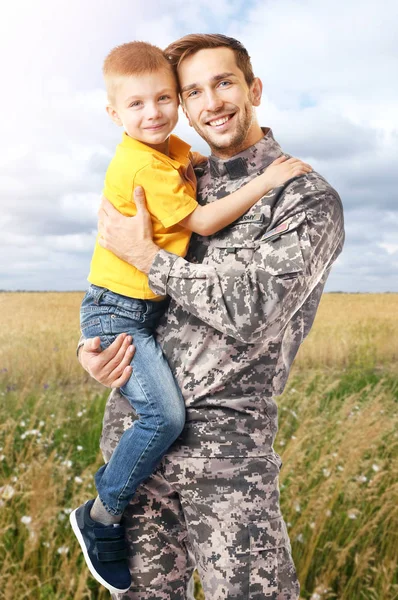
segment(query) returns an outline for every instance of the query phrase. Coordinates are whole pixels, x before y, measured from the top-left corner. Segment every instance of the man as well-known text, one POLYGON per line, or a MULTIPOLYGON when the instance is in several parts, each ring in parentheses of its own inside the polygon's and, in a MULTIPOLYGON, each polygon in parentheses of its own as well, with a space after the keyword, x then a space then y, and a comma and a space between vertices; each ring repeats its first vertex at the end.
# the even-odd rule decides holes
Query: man
MULTIPOLYGON (((158 249, 152 240, 150 221, 139 192, 134 195, 140 210, 135 218, 123 217, 106 201, 100 215, 100 230, 103 246, 148 275, 150 287, 156 294, 172 296, 169 311, 157 335, 184 395, 187 411, 186 428, 152 477, 145 482, 124 515, 130 547, 133 584, 129 592, 116 597, 140 600, 184 600, 191 597, 192 570, 197 566, 207 600, 298 600, 299 588, 286 529, 279 507, 278 476, 282 461, 272 448, 277 430, 277 407, 273 397, 283 391, 292 361, 311 326, 330 267, 341 251, 344 238, 342 207, 338 195, 319 174, 312 172, 273 190, 231 226, 207 239, 199 236, 192 238, 187 260, 158 249)), ((218 35, 188 35, 165 49, 179 76, 183 109, 191 125, 208 143, 213 153, 205 167, 198 171, 198 200, 204 204, 229 193, 253 178, 282 153, 270 130, 261 130, 253 109, 260 104, 262 87, 259 79, 254 77, 247 52, 238 41, 218 35)), ((97 341, 87 341, 80 352, 81 363, 98 381, 114 387, 124 384, 131 372, 131 338, 119 337, 110 348, 99 354, 97 341)), ((101 447, 108 460, 124 428, 131 424, 131 408, 115 390, 108 400, 101 447)))

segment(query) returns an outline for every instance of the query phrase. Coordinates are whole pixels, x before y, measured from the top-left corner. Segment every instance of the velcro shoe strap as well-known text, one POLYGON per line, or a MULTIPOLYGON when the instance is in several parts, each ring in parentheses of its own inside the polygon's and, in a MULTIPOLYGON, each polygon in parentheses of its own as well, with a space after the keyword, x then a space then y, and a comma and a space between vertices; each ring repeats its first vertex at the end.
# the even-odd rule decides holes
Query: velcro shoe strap
POLYGON ((125 531, 123 526, 114 527, 110 526, 108 527, 94 527, 94 534, 97 539, 111 539, 124 538, 125 531))
POLYGON ((97 546, 98 552, 111 552, 120 550, 124 550, 126 547, 124 539, 119 539, 121 540, 103 541, 98 541, 96 545, 97 546))
POLYGON ((119 551, 111 552, 98 552, 98 560, 102 562, 114 562, 123 560, 127 559, 127 554, 126 550, 117 550, 119 551))

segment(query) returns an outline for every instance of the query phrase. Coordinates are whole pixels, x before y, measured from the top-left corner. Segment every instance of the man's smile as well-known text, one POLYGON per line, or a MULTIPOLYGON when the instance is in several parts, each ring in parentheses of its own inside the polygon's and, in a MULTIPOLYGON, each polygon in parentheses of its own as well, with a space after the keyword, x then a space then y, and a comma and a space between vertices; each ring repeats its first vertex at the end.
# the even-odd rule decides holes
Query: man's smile
POLYGON ((228 123, 234 117, 235 113, 226 115, 222 116, 219 116, 211 120, 207 121, 206 120, 206 125, 219 130, 220 129, 224 128, 225 124, 228 123))

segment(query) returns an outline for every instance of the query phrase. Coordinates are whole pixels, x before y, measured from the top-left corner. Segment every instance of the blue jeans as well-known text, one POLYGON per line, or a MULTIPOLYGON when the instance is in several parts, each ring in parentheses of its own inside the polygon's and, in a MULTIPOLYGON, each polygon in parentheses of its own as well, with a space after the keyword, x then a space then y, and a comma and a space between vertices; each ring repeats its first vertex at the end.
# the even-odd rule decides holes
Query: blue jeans
POLYGON ((108 463, 102 466, 95 475, 95 482, 99 496, 106 509, 113 515, 121 514, 133 496, 140 483, 151 475, 163 456, 182 431, 185 421, 185 406, 183 398, 165 357, 154 336, 155 329, 168 304, 168 299, 159 302, 136 299, 120 295, 91 284, 83 300, 81 308, 81 331, 85 338, 100 337, 103 350, 109 346, 120 333, 126 332, 132 335, 136 351, 132 361, 133 372, 129 380, 119 391, 127 398, 138 417, 130 428, 124 432, 108 463))

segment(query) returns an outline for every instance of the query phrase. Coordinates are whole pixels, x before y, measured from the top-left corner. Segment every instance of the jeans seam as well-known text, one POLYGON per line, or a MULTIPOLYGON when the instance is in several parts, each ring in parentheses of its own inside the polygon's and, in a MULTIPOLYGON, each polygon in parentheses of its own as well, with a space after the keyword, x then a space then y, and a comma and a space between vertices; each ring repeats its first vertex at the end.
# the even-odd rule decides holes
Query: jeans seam
POLYGON ((136 470, 138 465, 141 463, 143 456, 147 454, 148 449, 157 434, 159 430, 159 423, 158 418, 152 408, 152 403, 149 399, 146 391, 141 384, 141 383, 133 373, 132 375, 141 389, 150 407, 157 424, 156 425, 156 429, 151 437, 148 442, 135 465, 131 471, 125 484, 118 497, 116 505, 118 511, 120 504, 120 497, 125 491, 130 482, 132 477, 136 470))

